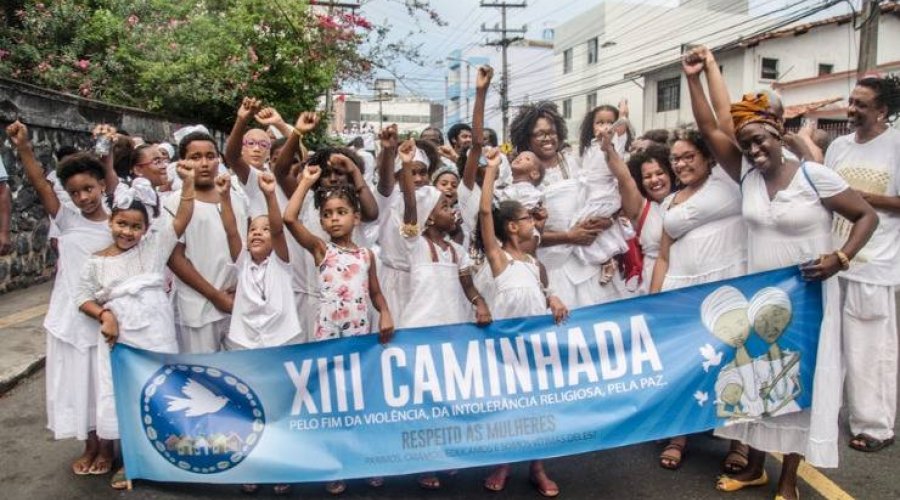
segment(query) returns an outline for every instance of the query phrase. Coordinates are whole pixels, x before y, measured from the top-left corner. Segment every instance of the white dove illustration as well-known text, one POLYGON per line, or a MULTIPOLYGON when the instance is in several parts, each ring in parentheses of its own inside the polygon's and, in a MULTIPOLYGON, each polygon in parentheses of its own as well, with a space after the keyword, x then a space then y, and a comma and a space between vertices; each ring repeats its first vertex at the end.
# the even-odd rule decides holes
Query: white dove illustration
POLYGON ((704 404, 708 399, 708 393, 703 391, 702 391, 697 390, 693 395, 695 399, 696 399, 699 406, 703 406, 704 404))
POLYGON ((190 377, 182 389, 182 393, 188 397, 184 398, 170 396, 166 396, 169 400, 167 410, 169 412, 175 412, 185 410, 185 416, 190 417, 195 417, 215 413, 222 409, 230 400, 223 396, 217 396, 212 392, 201 384, 190 377))
POLYGON ((715 348, 710 344, 708 343, 699 348, 701 356, 706 360, 702 364, 704 371, 708 373, 710 366, 718 366, 721 364, 723 353, 721 352, 716 352, 715 348))

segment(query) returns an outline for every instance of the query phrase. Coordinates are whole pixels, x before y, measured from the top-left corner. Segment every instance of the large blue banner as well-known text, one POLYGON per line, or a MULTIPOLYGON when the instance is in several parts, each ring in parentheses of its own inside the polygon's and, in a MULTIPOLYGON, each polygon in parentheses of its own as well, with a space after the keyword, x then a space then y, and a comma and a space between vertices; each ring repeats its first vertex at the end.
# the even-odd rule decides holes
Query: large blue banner
POLYGON ((415 473, 569 455, 702 431, 732 423, 797 411, 810 405, 822 307, 821 284, 804 282, 795 267, 572 311, 568 322, 557 327, 549 316, 499 321, 487 328, 465 325, 399 331, 390 345, 380 345, 374 335, 279 348, 200 355, 151 353, 117 345, 112 354, 117 407, 126 467, 130 478, 203 483, 300 482, 415 473))

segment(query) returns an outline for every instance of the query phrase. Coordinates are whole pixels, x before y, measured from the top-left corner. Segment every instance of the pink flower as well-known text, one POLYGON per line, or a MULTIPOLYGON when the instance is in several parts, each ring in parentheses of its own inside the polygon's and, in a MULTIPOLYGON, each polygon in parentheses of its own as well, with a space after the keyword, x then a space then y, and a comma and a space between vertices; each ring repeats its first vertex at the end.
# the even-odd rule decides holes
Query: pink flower
POLYGON ((2 60, 7 57, 10 53, 9 51, 2 49, 0 49, 0 60, 2 60))
POLYGON ((352 299, 352 294, 350 288, 346 285, 341 285, 336 292, 339 298, 344 301, 348 301, 352 299))
POLYGON ((76 67, 80 69, 86 71, 89 67, 90 65, 90 61, 86 59, 81 59, 76 63, 76 67))
POLYGON ((349 317, 349 310, 345 309, 338 309, 333 311, 331 315, 331 321, 339 321, 348 317, 349 317))

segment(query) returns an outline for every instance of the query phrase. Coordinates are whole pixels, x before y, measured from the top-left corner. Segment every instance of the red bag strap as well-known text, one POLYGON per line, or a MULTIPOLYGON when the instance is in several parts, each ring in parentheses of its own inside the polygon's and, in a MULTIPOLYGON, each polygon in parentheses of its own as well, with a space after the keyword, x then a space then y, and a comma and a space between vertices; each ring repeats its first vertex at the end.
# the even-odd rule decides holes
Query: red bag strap
POLYGON ((638 221, 638 225, 636 233, 636 237, 639 238, 641 234, 642 228, 647 217, 649 213, 651 201, 647 200, 644 205, 643 209, 638 221))

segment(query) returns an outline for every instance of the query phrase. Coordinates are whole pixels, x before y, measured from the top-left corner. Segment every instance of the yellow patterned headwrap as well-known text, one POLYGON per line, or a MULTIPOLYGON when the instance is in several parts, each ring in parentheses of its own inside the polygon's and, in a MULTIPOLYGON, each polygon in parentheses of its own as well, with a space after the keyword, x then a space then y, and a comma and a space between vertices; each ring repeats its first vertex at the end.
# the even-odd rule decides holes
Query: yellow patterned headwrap
POLYGON ((734 126, 736 132, 745 126, 751 123, 760 123, 772 127, 779 136, 783 135, 784 131, 783 122, 775 115, 771 112, 770 107, 769 99, 767 95, 763 93, 756 94, 748 93, 743 96, 742 100, 731 105, 731 113, 734 126))

